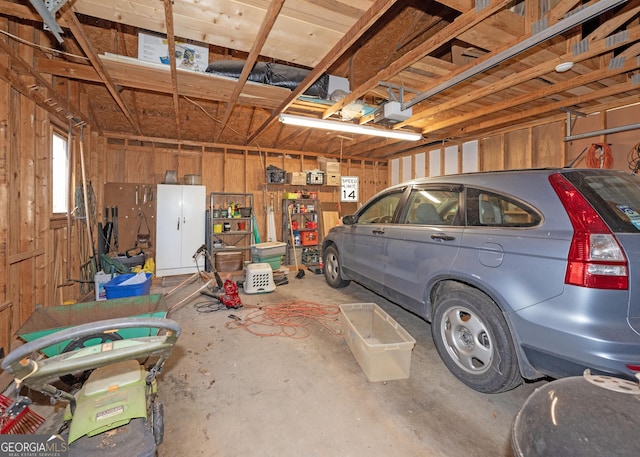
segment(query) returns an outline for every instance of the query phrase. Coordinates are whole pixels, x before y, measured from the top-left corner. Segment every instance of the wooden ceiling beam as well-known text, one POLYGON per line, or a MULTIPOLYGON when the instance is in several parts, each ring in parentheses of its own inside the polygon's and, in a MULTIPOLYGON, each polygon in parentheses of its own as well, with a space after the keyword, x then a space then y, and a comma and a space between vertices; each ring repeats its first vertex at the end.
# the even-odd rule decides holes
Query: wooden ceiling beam
POLYGON ((139 135, 142 132, 139 124, 123 100, 97 54, 88 39, 72 7, 67 9, 63 15, 74 37, 90 61, 105 85, 107 89, 127 119, 139 135))
MULTIPOLYGON (((630 81, 620 84, 568 99, 546 104, 542 106, 525 110, 501 117, 498 119, 477 123, 471 124, 458 130, 459 133, 466 134, 490 129, 507 124, 514 124, 533 116, 540 115, 565 108, 575 106, 584 103, 613 96, 623 93, 640 90, 640 85, 630 81)), ((591 108, 592 113, 600 110, 591 108)), ((635 67, 639 69, 640 63, 636 63, 635 67)), ((636 95, 635 100, 638 100, 636 95)))
POLYGON ((349 94, 324 111, 322 118, 326 119, 350 103, 356 100, 377 86, 380 81, 386 81, 440 47, 465 31, 499 11, 509 4, 511 0, 494 0, 491 4, 478 13, 475 9, 471 9, 457 17, 453 22, 428 39, 420 45, 405 54, 393 63, 382 69, 378 73, 356 88, 349 94))
POLYGON ((249 144, 265 131, 277 118, 279 114, 286 110, 293 102, 297 98, 302 94, 339 58, 372 26, 376 23, 379 18, 390 8, 395 4, 396 0, 376 0, 374 4, 363 14, 353 26, 331 49, 321 60, 318 64, 291 93, 269 117, 249 138, 247 142, 249 144))
POLYGON ((57 92, 52 84, 47 81, 44 77, 32 68, 32 66, 16 53, 4 40, 0 39, 0 49, 6 53, 10 60, 10 66, 0 65, 0 76, 12 85, 24 95, 35 100, 38 104, 57 117, 63 117, 67 119, 74 119, 75 123, 83 122, 87 123, 91 120, 89 116, 85 114, 77 107, 73 106, 67 102, 66 98, 57 92), (32 85, 25 84, 16 71, 11 67, 19 67, 21 72, 28 75, 36 83, 32 85))
POLYGON ((164 0, 165 19, 166 31, 168 46, 168 53, 170 62, 171 82, 171 90, 174 108, 177 139, 181 138, 181 129, 178 87, 176 63, 175 50, 175 42, 173 16, 172 0, 164 0))
MULTIPOLYGON (((485 116, 524 104, 587 84, 595 82, 601 79, 634 70, 638 67, 638 62, 628 58, 625 65, 615 70, 604 69, 592 71, 527 94, 517 97, 505 98, 505 102, 489 105, 481 110, 476 110, 469 113, 439 122, 430 123, 428 127, 423 128, 422 133, 426 134, 459 124, 466 123, 485 116)), ((553 70, 554 66, 559 62, 571 60, 572 56, 575 62, 590 58, 640 39, 640 25, 627 30, 629 40, 608 46, 606 38, 590 44, 589 50, 577 57, 569 53, 558 60, 529 70, 525 75, 515 74, 511 77, 505 78, 498 83, 485 87, 452 100, 441 103, 434 107, 419 113, 416 119, 427 119, 438 114, 516 85, 553 70)))
POLYGON ((273 0, 270 5, 265 17, 257 34, 254 42, 247 58, 245 62, 241 73, 239 79, 229 100, 226 104, 226 109, 220 124, 220 127, 214 141, 217 141, 225 128, 233 110, 253 68, 254 65, 257 60, 269 34, 284 4, 284 0, 273 0))

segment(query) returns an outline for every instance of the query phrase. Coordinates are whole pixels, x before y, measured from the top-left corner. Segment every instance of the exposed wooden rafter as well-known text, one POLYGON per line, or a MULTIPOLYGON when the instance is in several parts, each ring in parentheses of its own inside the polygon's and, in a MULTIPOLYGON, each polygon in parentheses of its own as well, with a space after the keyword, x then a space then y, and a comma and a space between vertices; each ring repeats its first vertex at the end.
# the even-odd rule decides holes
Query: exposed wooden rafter
POLYGON ((177 73, 175 51, 176 50, 175 41, 173 21, 173 13, 172 0, 164 0, 165 17, 167 34, 168 48, 168 52, 170 63, 171 79, 172 97, 173 101, 176 127, 176 135, 179 140, 181 136, 181 121, 178 88, 177 73))
POLYGON ((141 129, 136 119, 133 115, 129 108, 123 100, 105 68, 90 42, 84 32, 81 25, 76 16, 72 8, 68 8, 64 14, 67 26, 69 27, 76 40, 87 56, 109 92, 128 120, 138 133, 141 133, 141 129))

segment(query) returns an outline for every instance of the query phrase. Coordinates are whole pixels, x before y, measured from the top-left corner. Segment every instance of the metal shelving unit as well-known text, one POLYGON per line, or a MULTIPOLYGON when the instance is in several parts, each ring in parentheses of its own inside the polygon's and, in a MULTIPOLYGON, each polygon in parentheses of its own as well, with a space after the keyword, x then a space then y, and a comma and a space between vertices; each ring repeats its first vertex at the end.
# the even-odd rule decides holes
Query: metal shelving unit
MULTIPOLYGON (((217 192, 212 192, 209 196, 209 203, 207 212, 206 241, 207 248, 213 257, 220 252, 242 251, 243 255, 243 261, 251 261, 251 247, 253 243, 253 194, 249 193, 217 192), (228 214, 228 207, 233 204, 239 208, 238 214, 228 214)), ((206 267, 207 271, 212 270, 207 263, 206 267)))
POLYGON ((297 255, 299 263, 309 265, 320 263, 321 228, 321 224, 319 215, 321 214, 320 200, 308 198, 288 199, 284 198, 282 202, 282 240, 287 243, 286 264, 291 265, 294 263, 292 248, 298 248, 297 255), (294 234, 299 236, 292 240, 288 216, 288 210, 290 205, 292 207, 291 218, 294 234))

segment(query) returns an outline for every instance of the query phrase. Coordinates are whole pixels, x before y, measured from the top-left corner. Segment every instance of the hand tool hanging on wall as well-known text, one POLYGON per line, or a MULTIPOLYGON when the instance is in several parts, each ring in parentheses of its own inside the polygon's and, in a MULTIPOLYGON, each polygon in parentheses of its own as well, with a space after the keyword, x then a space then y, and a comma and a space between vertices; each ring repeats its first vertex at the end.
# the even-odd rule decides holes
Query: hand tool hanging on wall
POLYGON ((150 230, 146 216, 144 212, 140 212, 138 216, 138 228, 136 240, 135 245, 138 248, 151 248, 151 235, 150 230), (142 222, 144 221, 146 228, 146 233, 141 231, 142 227, 142 222))
POLYGON ((118 231, 118 208, 119 207, 115 206, 111 208, 112 214, 112 218, 114 225, 114 246, 116 254, 118 254, 119 250, 118 231))
POLYGON ((104 241, 104 252, 100 251, 100 253, 109 253, 111 249, 111 241, 113 230, 113 218, 109 221, 109 208, 105 206, 105 224, 102 230, 104 241))

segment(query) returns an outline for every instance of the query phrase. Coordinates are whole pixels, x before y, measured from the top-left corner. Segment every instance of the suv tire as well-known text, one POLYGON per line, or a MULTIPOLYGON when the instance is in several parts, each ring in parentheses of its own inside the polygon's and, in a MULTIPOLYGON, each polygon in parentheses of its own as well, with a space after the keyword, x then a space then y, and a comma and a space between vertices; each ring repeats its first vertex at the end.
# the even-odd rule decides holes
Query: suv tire
POLYGON ((350 284, 350 280, 346 280, 341 277, 341 263, 337 249, 333 246, 327 246, 323 252, 323 260, 324 276, 327 283, 334 288, 342 288, 347 286, 350 284))
POLYGON ((508 326, 499 308, 487 295, 476 289, 463 285, 451 283, 440 290, 436 298, 432 326, 432 336, 438 353, 449 370, 462 382, 476 391, 487 393, 497 393, 511 390, 522 383, 516 356, 508 326))

